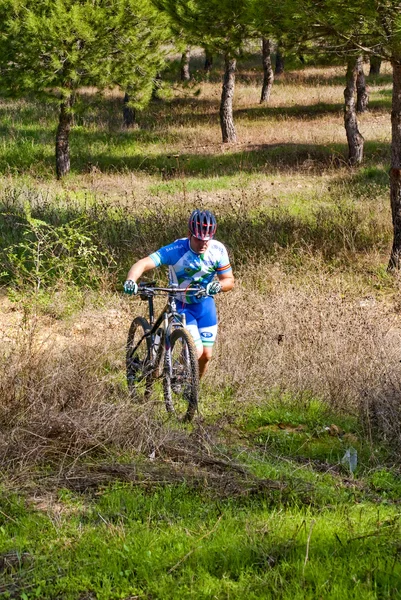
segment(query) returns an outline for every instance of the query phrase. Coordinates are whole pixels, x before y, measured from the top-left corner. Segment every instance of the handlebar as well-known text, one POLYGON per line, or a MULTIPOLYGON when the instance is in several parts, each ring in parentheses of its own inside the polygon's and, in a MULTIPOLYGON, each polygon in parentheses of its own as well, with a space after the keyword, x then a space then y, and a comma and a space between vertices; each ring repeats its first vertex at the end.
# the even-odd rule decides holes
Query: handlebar
POLYGON ((176 285, 171 285, 163 287, 154 286, 155 282, 141 282, 138 286, 138 295, 143 299, 153 296, 167 294, 171 296, 175 296, 179 294, 190 294, 198 298, 206 295, 206 291, 204 287, 200 285, 196 285, 186 288, 180 288, 176 285))

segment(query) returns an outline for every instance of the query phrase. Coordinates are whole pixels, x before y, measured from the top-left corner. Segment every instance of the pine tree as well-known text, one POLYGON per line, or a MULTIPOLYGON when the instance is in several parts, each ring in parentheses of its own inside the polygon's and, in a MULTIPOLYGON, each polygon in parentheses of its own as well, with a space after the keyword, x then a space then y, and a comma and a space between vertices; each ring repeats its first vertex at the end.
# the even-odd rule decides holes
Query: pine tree
POLYGON ((131 108, 142 108, 151 96, 153 79, 160 67, 163 57, 161 46, 165 38, 166 25, 161 16, 147 0, 0 0, 0 82, 2 93, 13 96, 31 94, 49 101, 56 101, 59 106, 59 120, 56 137, 56 171, 59 178, 68 173, 70 166, 69 133, 71 128, 75 97, 81 87, 91 85, 101 89, 117 85, 128 94, 131 108))
POLYGON ((157 7, 168 15, 174 24, 185 32, 186 38, 191 40, 191 43, 207 47, 210 53, 223 53, 225 61, 225 68, 220 106, 220 122, 223 142, 236 142, 236 134, 233 116, 233 100, 235 83, 236 63, 244 43, 253 33, 250 20, 250 8, 251 0, 194 0, 153 0, 157 7))
POLYGON ((292 7, 297 19, 306 20, 314 34, 322 39, 331 39, 337 52, 356 56, 361 54, 387 60, 392 64, 393 76, 393 86, 391 120, 392 128, 390 182, 390 197, 393 226, 393 243, 388 268, 392 270, 401 268, 401 2, 397 0, 318 0, 285 0, 293 3, 292 7))

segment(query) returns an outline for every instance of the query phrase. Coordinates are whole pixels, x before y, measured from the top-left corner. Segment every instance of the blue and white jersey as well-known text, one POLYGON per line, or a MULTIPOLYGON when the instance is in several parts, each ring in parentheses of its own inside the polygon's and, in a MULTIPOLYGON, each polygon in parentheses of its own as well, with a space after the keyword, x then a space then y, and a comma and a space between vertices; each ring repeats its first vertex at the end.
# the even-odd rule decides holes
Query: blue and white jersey
MULTIPOLYGON (((169 282, 178 284, 179 288, 185 290, 195 283, 204 287, 213 280, 215 274, 226 273, 232 271, 227 251, 223 244, 214 239, 210 241, 206 250, 203 254, 197 254, 191 249, 189 238, 183 238, 161 248, 149 256, 157 266, 164 265, 169 265, 169 282)), ((205 298, 196 298, 192 295, 183 293, 179 299, 183 302, 189 304, 202 302, 205 298)))

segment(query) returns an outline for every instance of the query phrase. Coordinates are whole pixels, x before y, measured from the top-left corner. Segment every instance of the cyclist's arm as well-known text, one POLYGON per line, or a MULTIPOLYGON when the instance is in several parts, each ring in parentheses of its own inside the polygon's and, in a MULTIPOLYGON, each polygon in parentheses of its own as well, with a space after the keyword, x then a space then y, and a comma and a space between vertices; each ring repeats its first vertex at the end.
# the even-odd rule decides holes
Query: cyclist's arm
POLYGON ((155 268, 156 266, 153 260, 148 256, 142 259, 141 259, 134 264, 130 269, 127 275, 126 279, 137 282, 144 273, 150 270, 155 268))
POLYGON ((232 271, 225 273, 217 274, 218 279, 220 284, 221 284, 221 291, 223 292, 227 292, 231 290, 234 286, 235 281, 234 278, 232 271))

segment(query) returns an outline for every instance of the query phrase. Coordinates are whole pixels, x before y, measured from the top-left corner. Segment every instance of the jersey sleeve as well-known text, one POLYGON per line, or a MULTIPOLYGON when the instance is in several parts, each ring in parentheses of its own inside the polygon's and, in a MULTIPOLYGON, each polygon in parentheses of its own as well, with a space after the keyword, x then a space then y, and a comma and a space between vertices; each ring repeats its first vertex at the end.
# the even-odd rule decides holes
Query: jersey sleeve
POLYGON ((183 240, 178 240, 168 245, 161 248, 148 256, 155 262, 155 267, 158 267, 162 265, 174 265, 179 259, 185 251, 185 245, 183 244, 183 240))
POLYGON ((228 253, 226 248, 222 245, 221 253, 216 267, 216 271, 218 275, 228 273, 232 271, 232 269, 229 258, 228 253))

